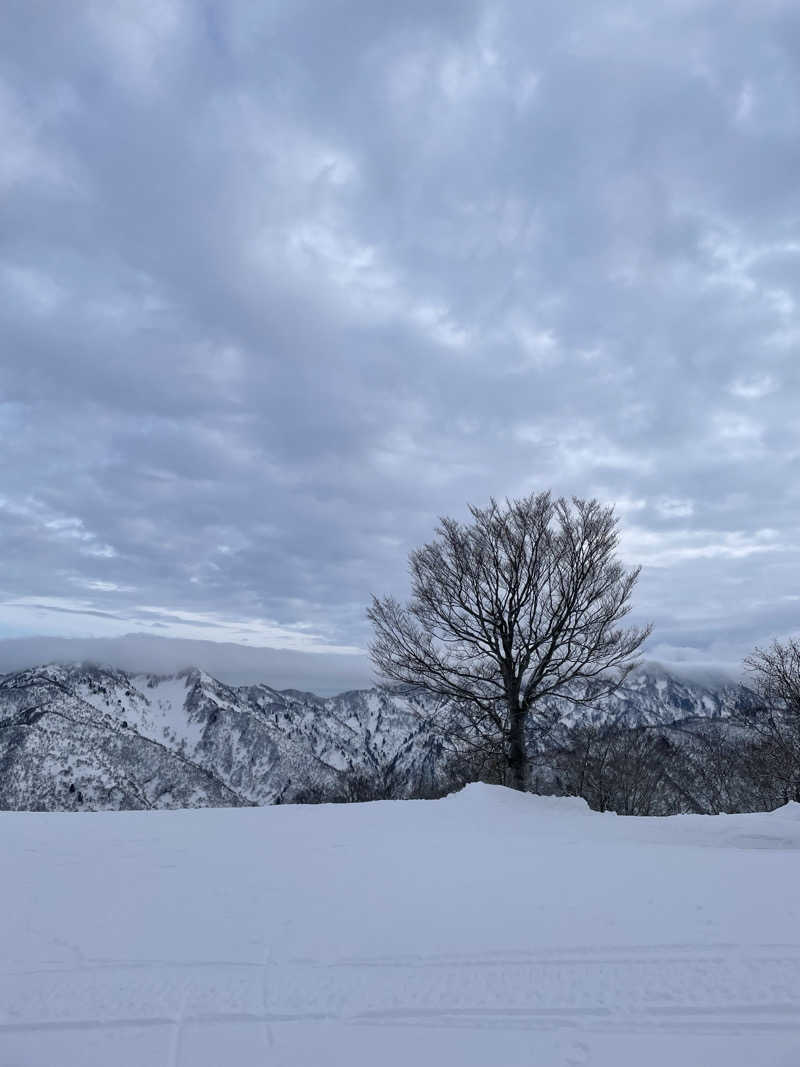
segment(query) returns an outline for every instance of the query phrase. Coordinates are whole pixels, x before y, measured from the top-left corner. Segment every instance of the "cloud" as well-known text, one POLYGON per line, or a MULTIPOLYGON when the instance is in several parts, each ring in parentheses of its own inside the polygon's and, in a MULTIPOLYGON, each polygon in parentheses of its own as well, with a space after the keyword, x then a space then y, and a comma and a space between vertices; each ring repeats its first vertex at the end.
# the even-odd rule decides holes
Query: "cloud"
POLYGON ((190 667, 199 667, 225 683, 236 685, 264 683, 276 689, 297 688, 297 679, 303 679, 305 690, 326 696, 375 684, 371 666, 364 656, 350 654, 314 653, 257 646, 250 647, 234 642, 160 637, 141 633, 102 638, 36 636, 0 639, 0 674, 53 662, 70 663, 92 662, 136 673, 172 674, 190 667))
POLYGON ((636 619, 652 618, 661 643, 720 659, 797 626, 796 606, 781 598, 798 583, 800 514, 796 276, 800 251, 798 13, 788 1, 753 7, 671 3, 637 11, 611 0, 536 11, 521 3, 367 4, 84 3, 9 6, 0 15, 3 244, 0 250, 0 424, 5 450, 0 492, 0 631, 113 636, 138 629, 299 648, 364 649, 369 636, 363 611, 371 592, 406 593, 408 551, 430 537, 439 514, 466 515, 465 504, 549 487, 620 503, 626 560, 643 563, 636 619))

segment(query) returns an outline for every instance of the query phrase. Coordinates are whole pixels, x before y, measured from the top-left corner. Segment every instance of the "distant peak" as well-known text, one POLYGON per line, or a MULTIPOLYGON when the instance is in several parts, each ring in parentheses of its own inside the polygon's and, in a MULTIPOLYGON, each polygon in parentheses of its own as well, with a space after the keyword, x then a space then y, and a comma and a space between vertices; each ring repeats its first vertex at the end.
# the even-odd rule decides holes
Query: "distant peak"
POLYGON ((685 685, 700 686, 713 689, 734 686, 741 682, 741 673, 734 665, 711 662, 689 662, 685 661, 671 662, 660 660, 644 660, 631 673, 630 678, 642 677, 667 679, 685 685))

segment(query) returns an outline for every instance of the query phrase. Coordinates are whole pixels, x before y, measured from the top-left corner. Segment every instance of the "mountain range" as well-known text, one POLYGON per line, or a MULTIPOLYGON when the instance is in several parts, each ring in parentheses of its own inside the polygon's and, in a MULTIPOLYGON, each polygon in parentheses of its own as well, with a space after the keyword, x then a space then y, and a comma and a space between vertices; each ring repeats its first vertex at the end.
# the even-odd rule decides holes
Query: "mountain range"
MULTIPOLYGON (((427 695, 377 687, 326 697, 291 689, 277 690, 265 684, 228 685, 195 668, 168 675, 131 673, 93 664, 47 665, 0 676, 0 810, 91 810, 260 805, 327 798, 362 799, 372 796, 435 796, 446 780, 447 753, 430 719, 433 704, 427 695)), ((662 665, 648 662, 636 670, 616 693, 580 708, 563 701, 552 706, 562 723, 569 724, 582 717, 651 726, 728 715, 741 695, 735 679, 722 675, 682 677, 662 665)))

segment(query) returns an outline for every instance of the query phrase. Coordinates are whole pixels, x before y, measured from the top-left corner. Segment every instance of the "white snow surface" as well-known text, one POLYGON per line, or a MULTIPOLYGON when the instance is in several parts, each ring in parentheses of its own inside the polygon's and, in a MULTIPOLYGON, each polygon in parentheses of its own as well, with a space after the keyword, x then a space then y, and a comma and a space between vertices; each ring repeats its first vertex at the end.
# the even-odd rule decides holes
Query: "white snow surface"
POLYGON ((136 812, 0 814, 0 1066, 5 1067, 245 1067, 276 1065, 564 1067, 797 1067, 800 1051, 800 804, 768 814, 628 818, 592 813, 581 800, 520 795, 496 786, 476 785, 441 801, 397 801, 344 805, 136 812))

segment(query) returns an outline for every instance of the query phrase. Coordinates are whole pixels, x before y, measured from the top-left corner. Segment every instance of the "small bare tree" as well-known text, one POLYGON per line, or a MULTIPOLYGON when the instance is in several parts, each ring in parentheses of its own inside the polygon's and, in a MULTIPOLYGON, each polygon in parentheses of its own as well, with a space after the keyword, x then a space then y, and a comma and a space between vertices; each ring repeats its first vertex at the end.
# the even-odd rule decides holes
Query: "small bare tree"
POLYGON ((736 717, 758 737, 760 743, 751 749, 753 763, 762 776, 770 779, 786 800, 800 801, 800 639, 795 638, 783 643, 776 641, 767 649, 758 648, 744 661, 751 678, 750 687, 752 692, 736 711, 736 717))
POLYGON ((617 688, 635 664, 633 658, 650 632, 650 627, 622 629, 618 623, 630 612, 630 598, 640 570, 625 570, 615 557, 618 541, 617 521, 612 509, 592 500, 553 500, 549 492, 499 504, 493 498, 486 508, 469 507, 472 519, 467 525, 450 518, 441 519, 434 541, 411 553, 412 598, 406 607, 391 597, 373 599, 368 615, 376 632, 370 651, 374 663, 384 678, 418 687, 444 700, 450 711, 450 729, 455 729, 452 709, 457 709, 467 739, 486 750, 499 745, 504 764, 506 785, 526 789, 528 761, 525 727, 546 698, 561 696, 580 703, 580 683, 593 682, 591 700, 617 688))

